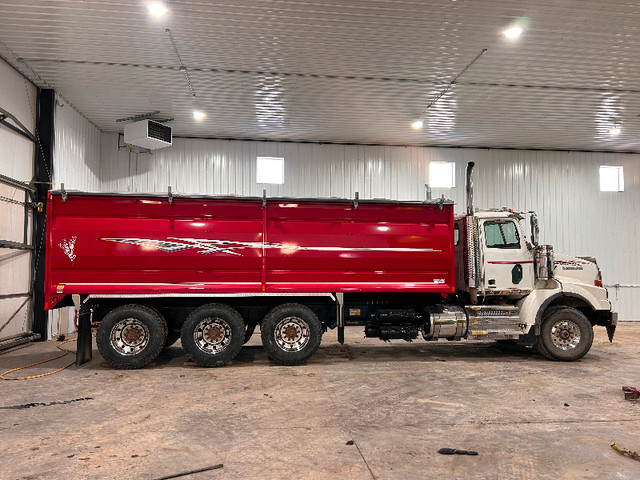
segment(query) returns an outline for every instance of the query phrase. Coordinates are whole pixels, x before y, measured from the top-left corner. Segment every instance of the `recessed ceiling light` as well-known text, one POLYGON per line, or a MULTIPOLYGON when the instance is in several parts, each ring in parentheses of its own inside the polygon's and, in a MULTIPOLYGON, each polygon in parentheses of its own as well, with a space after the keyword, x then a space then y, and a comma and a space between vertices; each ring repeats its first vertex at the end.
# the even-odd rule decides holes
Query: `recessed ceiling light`
POLYGON ((202 121, 206 116, 205 112, 204 112, 200 110, 194 110, 193 113, 193 118, 197 121, 202 121))
POLYGON ((609 132, 610 134, 615 136, 620 134, 622 130, 620 126, 616 125, 610 129, 609 132))
POLYGON ((508 38, 511 39, 515 39, 521 36, 524 31, 523 27, 519 25, 516 25, 509 28, 502 33, 508 38))
POLYGON ((152 16, 157 17, 162 17, 168 10, 164 3, 159 1, 153 1, 149 3, 148 2, 147 7, 149 12, 152 16))
POLYGON ((423 120, 414 120, 416 121, 412 122, 411 127, 416 130, 422 129, 424 124, 423 120))

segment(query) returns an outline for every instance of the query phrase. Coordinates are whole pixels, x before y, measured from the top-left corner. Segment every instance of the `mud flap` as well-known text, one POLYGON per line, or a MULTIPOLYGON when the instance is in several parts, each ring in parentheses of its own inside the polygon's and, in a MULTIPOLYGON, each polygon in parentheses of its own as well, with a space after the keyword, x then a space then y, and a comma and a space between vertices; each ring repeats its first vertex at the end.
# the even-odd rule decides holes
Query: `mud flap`
POLYGON ((92 345, 91 322, 91 313, 89 309, 81 308, 78 314, 78 332, 77 337, 76 358, 75 365, 79 366, 92 360, 92 345))
POLYGON ((609 341, 612 342, 614 337, 614 334, 616 329, 616 325, 615 324, 613 325, 608 325, 606 326, 606 330, 608 335, 609 341))
POLYGON ((340 344, 344 344, 345 325, 344 324, 344 293, 338 292, 340 293, 336 293, 337 309, 337 339, 340 344))
POLYGON ((611 315, 610 320, 608 325, 606 325, 606 329, 610 343, 611 342, 613 341, 614 335, 618 321, 618 313, 616 312, 611 312, 611 315))

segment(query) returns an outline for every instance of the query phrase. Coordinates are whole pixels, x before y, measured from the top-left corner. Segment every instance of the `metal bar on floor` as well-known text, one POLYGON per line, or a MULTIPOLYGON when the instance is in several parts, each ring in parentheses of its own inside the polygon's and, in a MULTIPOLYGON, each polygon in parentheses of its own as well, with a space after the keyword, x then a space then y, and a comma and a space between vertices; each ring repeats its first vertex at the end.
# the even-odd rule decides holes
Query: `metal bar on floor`
POLYGON ((40 338, 40 334, 35 334, 31 332, 23 333, 0 339, 0 351, 15 347, 32 341, 40 338))

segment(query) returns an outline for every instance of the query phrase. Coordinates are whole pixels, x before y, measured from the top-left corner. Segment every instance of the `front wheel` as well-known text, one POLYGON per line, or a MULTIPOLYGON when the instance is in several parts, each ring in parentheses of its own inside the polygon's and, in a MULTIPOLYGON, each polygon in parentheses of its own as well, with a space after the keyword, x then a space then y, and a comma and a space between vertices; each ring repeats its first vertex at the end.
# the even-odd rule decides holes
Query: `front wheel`
POLYGON ((322 326, 316 314, 306 306, 299 304, 283 304, 272 309, 266 316, 261 325, 261 334, 263 346, 270 358, 284 365, 298 365, 303 363, 315 353, 319 347, 322 337, 322 326))
POLYGON ((537 345, 538 350, 547 357, 554 360, 569 361, 574 361, 583 357, 590 350, 593 340, 593 329, 590 322, 582 312, 570 307, 564 307, 552 310, 544 316, 537 345))
POLYGON ((161 314, 152 308, 142 305, 131 304, 118 307, 108 313, 101 322, 96 335, 96 342, 102 357, 117 368, 126 369, 135 369, 143 367, 155 359, 161 352, 165 344, 167 336, 167 324, 161 314))
POLYGON ((218 367, 226 365, 239 353, 244 343, 245 333, 245 325, 242 317, 236 310, 226 305, 218 304, 207 304, 196 309, 188 316, 181 330, 181 342, 183 347, 192 359, 201 365, 208 367, 218 367))

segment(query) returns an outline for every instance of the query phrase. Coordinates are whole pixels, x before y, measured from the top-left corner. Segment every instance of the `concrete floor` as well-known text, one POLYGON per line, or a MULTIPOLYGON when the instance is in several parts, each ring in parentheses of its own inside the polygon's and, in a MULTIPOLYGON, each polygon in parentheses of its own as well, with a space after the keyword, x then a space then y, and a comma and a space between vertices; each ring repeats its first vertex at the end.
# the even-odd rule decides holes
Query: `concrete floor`
MULTIPOLYGON (((585 358, 575 363, 552 362, 531 351, 491 343, 399 341, 389 344, 362 337, 362 328, 347 329, 347 346, 336 344, 334 331, 326 334, 319 352, 306 366, 284 367, 268 361, 256 335, 232 364, 220 369, 205 369, 188 362, 180 346, 169 348, 153 365, 139 371, 120 371, 106 365, 94 347, 94 361, 41 379, 0 383, 0 479, 64 479, 77 478, 150 479, 222 463, 224 468, 183 477, 191 479, 303 479, 420 479, 431 478, 476 479, 640 479, 640 463, 620 455, 611 449, 611 443, 640 452, 640 402, 624 401, 621 385, 640 385, 640 323, 620 324, 614 344, 608 343, 604 329, 597 328, 593 348, 585 358), (447 456, 436 453, 442 447, 477 450, 479 456, 447 456), (35 402, 61 402, 87 398, 91 399, 29 408, 7 408, 35 402)), ((0 372, 49 357, 55 350, 56 341, 33 344, 0 356, 0 372)), ((70 356, 23 372, 36 375, 74 360, 70 356)))

